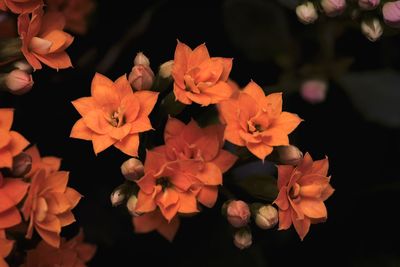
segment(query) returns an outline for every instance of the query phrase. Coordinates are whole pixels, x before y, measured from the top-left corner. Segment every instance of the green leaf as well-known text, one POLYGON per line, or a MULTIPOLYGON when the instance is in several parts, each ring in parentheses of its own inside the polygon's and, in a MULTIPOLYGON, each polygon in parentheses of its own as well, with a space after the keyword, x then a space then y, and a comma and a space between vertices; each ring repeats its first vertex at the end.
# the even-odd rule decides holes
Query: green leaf
POLYGON ((277 181, 275 177, 266 175, 256 175, 243 178, 238 178, 234 179, 233 183, 242 189, 247 193, 255 198, 271 202, 275 200, 278 194, 277 181))

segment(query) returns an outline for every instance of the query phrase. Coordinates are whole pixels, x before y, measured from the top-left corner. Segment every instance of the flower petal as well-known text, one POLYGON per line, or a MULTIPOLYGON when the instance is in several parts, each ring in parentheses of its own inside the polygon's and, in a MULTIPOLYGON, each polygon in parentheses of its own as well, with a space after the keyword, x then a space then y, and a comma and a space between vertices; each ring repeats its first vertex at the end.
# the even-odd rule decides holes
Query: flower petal
POLYGON ((1 108, 0 111, 0 129, 2 129, 6 131, 9 131, 11 128, 13 120, 14 109, 8 108, 1 108))
POLYGON ((311 198, 302 198, 299 204, 300 207, 302 211, 307 217, 317 219, 323 218, 327 218, 327 211, 325 206, 323 202, 320 200, 315 199, 311 198))
POLYGON ((138 155, 139 139, 139 135, 137 134, 129 134, 129 135, 125 137, 125 138, 118 142, 114 143, 114 146, 124 153, 130 156, 135 157, 138 155))
POLYGON ((74 125, 71 130, 70 137, 73 138, 81 139, 86 140, 92 140, 93 135, 96 135, 92 130, 88 128, 84 122, 83 118, 81 119, 79 119, 74 125))
POLYGON ((211 162, 218 166, 220 169, 222 173, 224 173, 230 169, 234 164, 237 160, 239 158, 235 155, 225 150, 223 150, 221 149, 218 154, 211 162))
POLYGON ((273 149, 273 148, 262 143, 249 143, 246 145, 250 152, 260 159, 264 161, 265 157, 272 153, 273 149))
MULTIPOLYGON (((121 141, 117 143, 116 142, 118 141, 112 138, 108 135, 103 135, 93 134, 92 137, 93 148, 96 155, 111 146, 114 145, 116 146, 119 143, 121 143, 121 141)), ((127 138, 126 136, 124 140, 127 138)))
POLYGON ((75 108, 81 116, 85 116, 86 114, 92 110, 98 109, 97 108, 97 107, 93 97, 82 97, 73 101, 72 102, 72 103, 75 108))
POLYGON ((200 203, 209 208, 212 208, 216 202, 218 197, 218 187, 216 186, 203 186, 200 190, 197 196, 197 199, 200 203))

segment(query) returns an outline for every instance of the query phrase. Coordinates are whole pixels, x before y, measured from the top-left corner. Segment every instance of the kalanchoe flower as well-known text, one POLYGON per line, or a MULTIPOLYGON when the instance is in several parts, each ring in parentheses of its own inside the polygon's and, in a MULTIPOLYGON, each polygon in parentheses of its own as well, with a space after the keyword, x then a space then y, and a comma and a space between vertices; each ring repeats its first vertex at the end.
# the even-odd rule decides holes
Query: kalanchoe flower
POLYGON ((11 10, 12 12, 17 14, 26 13, 30 13, 36 8, 39 6, 43 5, 43 0, 0 0, 0 10, 7 11, 7 9, 11 10))
POLYGON ((376 8, 380 3, 380 0, 358 0, 358 3, 361 9, 367 10, 371 10, 376 8))
POLYGON ((371 41, 373 42, 379 39, 381 36, 383 32, 383 29, 379 19, 375 18, 374 19, 367 21, 362 21, 361 26, 361 30, 364 35, 371 41))
POLYGON ((9 92, 16 95, 21 95, 26 93, 30 91, 34 83, 31 75, 25 71, 23 71, 19 69, 15 69, 8 74, 5 80, 5 84, 8 89, 9 92))
POLYGON ((273 147, 280 146, 289 145, 288 135, 299 125, 302 120, 296 115, 291 113, 282 111, 282 93, 275 93, 265 96, 264 91, 256 83, 252 81, 241 91, 237 99, 231 99, 221 102, 219 109, 224 122, 227 124, 224 134, 225 138, 232 143, 241 146, 246 146, 252 154, 262 160, 273 151, 273 147))
POLYGON ((96 73, 93 79, 91 87, 91 97, 83 97, 71 102, 83 118, 76 122, 71 131, 70 137, 75 138, 92 141, 94 152, 97 154, 109 147, 113 145, 127 155, 134 156, 138 156, 139 137, 139 133, 153 129, 151 123, 148 117, 157 101, 158 93, 147 91, 139 91, 134 93, 125 75, 113 82, 103 75, 96 73))
POLYGON ((11 126, 13 121, 13 117, 14 109, 0 109, 0 168, 6 167, 7 168, 12 168, 12 161, 13 157, 21 153, 29 144, 29 143, 23 136, 18 133, 14 131, 10 131, 11 126))
POLYGON ((234 227, 237 228, 243 227, 247 225, 249 223, 251 215, 249 207, 246 203, 240 200, 232 200, 234 201, 230 201, 227 205, 226 214, 228 222, 234 227))
POLYGON ((18 30, 20 37, 22 40, 22 46, 21 50, 29 64, 35 69, 41 69, 43 63, 54 69, 64 69, 72 66, 69 56, 65 51, 73 42, 73 37, 67 33, 63 31, 65 23, 64 18, 56 13, 50 12, 44 13, 42 6, 38 6, 33 12, 31 18, 29 13, 21 14, 18 18, 18 30))
POLYGON ((75 222, 75 218, 71 211, 78 203, 82 196, 75 190, 67 186, 69 176, 68 172, 62 171, 56 172, 46 175, 46 171, 40 170, 32 179, 30 189, 27 197, 24 203, 22 210, 25 220, 30 219, 26 237, 30 239, 32 237, 34 228, 45 242, 54 247, 60 247, 60 236, 61 228, 75 222))
POLYGON ((3 267, 8 267, 8 265, 5 261, 4 258, 8 256, 12 250, 13 249, 14 241, 6 239, 5 231, 2 229, 0 229, 0 266, 3 267))
POLYGON ((396 1, 392 2, 386 2, 383 6, 382 11, 385 23, 391 27, 400 28, 400 1, 396 1))
POLYGON ((332 17, 334 17, 340 15, 345 10, 346 6, 346 1, 344 0, 321 0, 321 5, 323 9, 327 16, 332 17))
POLYGON ((252 235, 250 229, 247 227, 245 227, 235 232, 234 237, 234 241, 233 241, 236 247, 242 250, 251 246, 252 244, 252 235))
POLYGON ((303 82, 300 89, 300 93, 303 99, 312 104, 316 104, 321 103, 325 100, 327 92, 327 82, 323 80, 319 79, 310 79, 303 82))
POLYGON ((135 158, 133 158, 126 160, 121 166, 121 172, 126 179, 131 181, 135 181, 142 177, 144 174, 144 168, 143 164, 140 160, 135 158))
POLYGON ((276 208, 275 208, 271 205, 262 205, 258 210, 255 216, 255 221, 256 225, 262 229, 270 229, 274 227, 278 222, 278 212, 276 208))
POLYGON ((333 194, 334 190, 330 185, 330 177, 327 177, 328 169, 328 159, 314 161, 307 152, 302 162, 296 167, 288 165, 278 165, 278 185, 279 193, 277 198, 274 202, 279 208, 279 230, 289 229, 292 224, 302 240, 303 240, 309 230, 311 223, 318 223, 327 220, 327 210, 323 202, 333 194))
POLYGON ((312 2, 306 2, 296 7, 296 13, 298 18, 302 23, 307 24, 313 23, 318 17, 318 15, 317 11, 312 2))
POLYGON ((172 74, 174 81, 174 89, 175 98, 182 103, 189 105, 193 102, 197 103, 203 106, 207 106, 228 99, 233 93, 231 88, 226 82, 229 76, 232 66, 232 58, 210 57, 205 44, 200 45, 193 50, 185 44, 178 41, 178 42, 175 52, 172 74))

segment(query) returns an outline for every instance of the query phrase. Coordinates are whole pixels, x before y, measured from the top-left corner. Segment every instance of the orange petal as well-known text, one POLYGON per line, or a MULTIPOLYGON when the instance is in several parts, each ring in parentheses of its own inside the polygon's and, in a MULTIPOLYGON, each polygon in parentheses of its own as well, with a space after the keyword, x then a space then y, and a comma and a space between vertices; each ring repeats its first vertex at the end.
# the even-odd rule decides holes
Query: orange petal
POLYGON ((305 218, 301 220, 297 220, 293 212, 292 213, 292 221, 296 231, 302 241, 309 231, 310 225, 310 219, 305 217, 305 218))
POLYGON ((133 94, 139 99, 140 107, 138 118, 149 115, 153 109, 158 99, 158 92, 153 92, 145 90, 140 91, 136 92, 133 94))
POLYGON ((209 95, 201 94, 195 94, 191 92, 186 92, 186 96, 192 101, 199 104, 204 107, 210 105, 212 100, 210 96, 209 95))
POLYGON ((302 121, 302 119, 300 118, 295 114, 287 112, 282 112, 278 119, 274 120, 271 125, 271 128, 275 128, 275 127, 280 129, 288 134, 292 132, 302 121))
POLYGON ((304 156, 302 161, 301 162, 297 167, 296 170, 297 170, 302 173, 306 173, 310 172, 313 165, 313 160, 310 154, 307 152, 304 156))
POLYGON ((161 210, 166 209, 176 204, 179 200, 179 196, 177 192, 173 189, 169 188, 167 188, 165 189, 157 195, 155 200, 158 205, 160 206, 161 210))
POLYGON ((151 194, 146 194, 141 190, 139 190, 138 197, 137 205, 135 211, 140 213, 141 212, 150 212, 156 209, 156 204, 151 194))
POLYGON ((164 168, 167 161, 164 154, 159 153, 152 150, 148 150, 146 154, 146 158, 144 166, 145 173, 150 172, 148 171, 153 171, 156 173, 160 171, 160 170, 164 168))
POLYGON ((121 101, 120 108, 123 113, 125 122, 127 123, 134 122, 138 117, 140 110, 140 99, 134 94, 129 94, 124 97, 123 97, 121 101))
POLYGON ((324 201, 326 200, 334 193, 335 189, 333 189, 331 185, 328 184, 324 191, 322 192, 321 196, 321 200, 324 201))
POLYGON ((220 81, 227 81, 229 77, 232 67, 233 60, 234 59, 230 58, 214 57, 214 59, 217 59, 221 61, 223 65, 223 71, 220 77, 220 81))
POLYGON ((221 172, 224 173, 230 169, 234 164, 238 158, 237 156, 225 150, 220 150, 218 154, 211 162, 218 166, 219 169, 220 167, 221 172))
POLYGON ((273 149, 273 148, 262 143, 249 143, 246 145, 250 152, 260 159, 263 160, 264 160, 266 156, 272 153, 273 149))
POLYGON ((169 118, 166 124, 164 132, 164 139, 166 143, 167 141, 167 140, 176 136, 179 136, 185 127, 185 124, 179 120, 172 117, 169 117, 169 118))
POLYGON ((196 177, 200 180, 206 185, 218 185, 222 184, 222 175, 221 171, 218 166, 212 163, 205 163, 203 169, 196 174, 196 177))
POLYGON ((42 62, 48 66, 57 70, 72 67, 72 64, 70 58, 66 52, 60 52, 56 53, 43 55, 35 54, 36 58, 37 58, 42 62))
POLYGON ((58 248, 60 245, 60 238, 59 233, 43 229, 39 227, 36 227, 36 229, 41 238, 48 244, 53 247, 54 247, 58 248))
MULTIPOLYGON (((96 155, 109 147, 113 145, 116 145, 117 140, 116 140, 112 138, 108 135, 103 135, 93 134, 92 137, 93 148, 96 155)), ((125 137, 125 139, 129 137, 125 137)), ((117 142, 120 143, 122 142, 117 142)))
POLYGON ((125 96, 134 94, 131 86, 126 76, 126 74, 125 74, 120 77, 114 82, 115 84, 116 90, 119 96, 120 100, 122 100, 125 96))
POLYGON ((12 155, 9 151, 4 148, 0 149, 0 168, 11 168, 12 166, 12 155))
POLYGON ((278 165, 278 189, 280 189, 284 186, 288 185, 290 179, 293 171, 294 170, 294 166, 288 165, 278 165))
POLYGON ((72 138, 74 138, 86 140, 92 140, 94 134, 95 135, 96 135, 93 131, 88 128, 84 122, 83 118, 81 119, 79 119, 74 125, 71 131, 70 136, 72 138))
POLYGON ((275 118, 279 116, 282 112, 282 93, 273 93, 266 96, 262 104, 262 108, 266 110, 270 116, 274 117, 275 118))
POLYGON ((289 208, 289 203, 287 193, 287 189, 286 187, 282 187, 279 192, 277 197, 273 203, 277 205, 278 206, 280 210, 285 211, 289 208))
POLYGON ((279 210, 279 230, 284 230, 289 229, 292 224, 291 211, 289 210, 284 210, 286 211, 279 210))
POLYGON ((106 116, 110 116, 111 119, 111 115, 105 114, 102 110, 98 109, 95 110, 89 111, 83 118, 83 120, 86 126, 91 130, 96 133, 101 135, 108 134, 114 127, 106 120, 106 116))
POLYGON ((134 229, 135 233, 147 233, 153 231, 157 229, 161 223, 166 222, 159 211, 157 209, 157 211, 146 213, 140 216, 134 216, 132 222, 133 220, 134 229))
POLYGON ((189 99, 187 95, 187 92, 183 89, 176 84, 178 83, 174 83, 173 90, 175 96, 175 100, 187 105, 188 105, 192 104, 192 100, 189 99))
POLYGON ((240 134, 241 128, 238 128, 237 125, 232 126, 228 124, 226 128, 225 127, 224 137, 225 139, 234 144, 240 146, 244 146, 246 145, 246 141, 243 139, 242 138, 240 134))
POLYGON ((282 146, 289 145, 289 141, 288 134, 280 129, 281 128, 271 128, 267 129, 264 131, 262 133, 263 138, 262 138, 264 143, 269 146, 282 146))
POLYGON ((41 27, 41 31, 40 33, 41 35, 45 35, 52 31, 57 30, 62 30, 65 26, 65 18, 63 14, 59 12, 51 11, 46 11, 42 19, 41 27))
POLYGON ((71 102, 75 108, 79 113, 82 116, 86 115, 86 114, 92 110, 97 109, 96 104, 93 98, 94 97, 82 97, 78 99, 71 102))
POLYGON ((193 181, 190 176, 181 172, 174 172, 174 174, 170 175, 169 178, 169 182, 171 183, 177 188, 183 191, 187 191, 192 186, 193 182, 193 181))
POLYGON ((41 37, 44 39, 52 43, 48 52, 49 53, 59 52, 58 50, 61 48, 63 48, 65 43, 67 43, 67 36, 69 35, 61 30, 54 30, 41 37))
POLYGON ((206 94, 211 97, 211 103, 214 104, 221 102, 221 101, 229 99, 232 95, 234 91, 233 92, 233 88, 227 83, 221 81, 216 84, 212 86, 206 87, 205 88, 201 90, 203 94, 206 94))
POLYGON ((65 212, 70 209, 70 203, 66 196, 65 196, 63 192, 48 192, 45 197, 48 207, 48 212, 52 213, 53 214, 60 214, 65 212))
POLYGON ((179 228, 180 224, 180 222, 179 217, 175 216, 170 222, 168 222, 165 220, 163 220, 161 224, 157 227, 157 231, 165 238, 169 241, 172 242, 179 228))
POLYGON ((124 153, 133 157, 135 157, 138 155, 139 139, 139 135, 137 134, 129 134, 129 135, 125 137, 125 138, 118 142, 114 143, 114 146, 124 153))
POLYGON ((48 170, 48 172, 54 172, 59 170, 61 165, 61 159, 56 157, 48 156, 50 157, 43 157, 42 159, 42 163, 46 166, 46 170, 48 170))
POLYGON ((11 139, 7 147, 11 154, 14 156, 18 155, 21 152, 29 145, 29 141, 28 141, 20 134, 14 131, 11 131, 10 133, 11 139))
POLYGON ((20 223, 21 221, 21 217, 19 211, 14 207, 13 207, 4 212, 0 213, 0 229, 3 229, 11 227, 16 225, 20 223))
POLYGON ((218 197, 218 187, 216 186, 205 186, 203 187, 202 187, 197 196, 197 199, 200 203, 209 208, 212 208, 216 202, 218 197))
MULTIPOLYGON (((41 188, 41 192, 51 191, 55 192, 64 193, 66 189, 69 177, 69 172, 63 171, 59 171, 50 174, 46 177, 44 181, 42 181, 41 188)), ((42 170, 36 177, 42 176, 45 174, 42 170)))
POLYGON ((182 192, 184 193, 179 193, 179 207, 178 212, 183 213, 190 213, 199 212, 198 208, 197 207, 197 203, 196 198, 194 194, 190 192, 182 192))
MULTIPOLYGON (((3 192, 3 190, 0 190, 1 195, 2 194, 0 198, 1 199, 0 206, 0 214, 3 212, 4 212, 13 207, 17 204, 13 199, 3 192)), ((0 215, 0 219, 1 219, 1 215, 0 215)))
POLYGON ((188 62, 190 55, 192 51, 190 47, 189 47, 185 44, 178 41, 177 44, 175 51, 174 58, 174 63, 172 73, 173 79, 174 77, 174 82, 179 84, 178 85, 182 88, 186 87, 183 81, 183 76, 186 72, 188 68, 188 62))
POLYGON ((64 194, 65 196, 68 200, 70 204, 70 209, 74 208, 79 202, 81 200, 82 196, 81 194, 74 189, 69 187, 67 187, 65 192, 64 194))
POLYGON ((2 129, 6 131, 9 131, 11 128, 13 120, 14 109, 8 108, 4 108, 0 109, 0 129, 2 129))
POLYGON ((60 222, 61 226, 62 227, 67 226, 75 222, 76 221, 74 216, 72 212, 71 211, 67 211, 65 212, 57 215, 57 216, 60 222))
POLYGON ((1 193, 9 197, 14 203, 14 205, 18 204, 24 197, 26 194, 29 187, 29 184, 22 181, 22 179, 9 179, 5 178, 1 187, 0 190, 1 193))
POLYGON ((174 218, 177 213, 179 207, 178 203, 171 205, 167 208, 160 207, 160 210, 165 219, 169 222, 174 218))
POLYGON ((201 63, 210 58, 206 45, 203 43, 195 48, 190 54, 188 60, 188 69, 191 69, 200 65, 201 63))
POLYGON ((325 159, 314 161, 311 169, 311 173, 318 174, 323 176, 327 176, 328 171, 329 167, 329 162, 327 156, 325 159))
POLYGON ((11 240, 7 240, 5 234, 4 230, 0 230, 0 266, 3 267, 8 267, 8 266, 5 261, 3 263, 1 262, 3 257, 4 258, 7 257, 10 253, 13 247, 14 243, 15 242, 11 240))
POLYGON ((325 206, 323 202, 322 201, 310 198, 302 198, 299 204, 300 207, 302 211, 307 217, 312 218, 318 219, 321 218, 326 218, 327 216, 327 211, 325 206))
POLYGON ((121 127, 113 127, 111 131, 108 134, 109 136, 118 141, 120 141, 126 137, 131 131, 131 124, 127 123, 128 124, 125 124, 121 127))
POLYGON ((148 117, 144 117, 139 120, 134 121, 131 128, 130 133, 137 133, 144 132, 155 129, 152 127, 150 119, 148 117))
MULTIPOLYGON (((120 101, 118 95, 116 88, 116 87, 112 81, 103 75, 96 73, 92 81, 91 88, 91 94, 94 98, 94 99, 99 105, 103 106, 108 109, 111 108, 117 109, 115 108, 118 107, 120 101)), ((107 111, 111 111, 112 110, 107 110, 107 111)))
POLYGON ((250 81, 245 87, 242 91, 243 92, 250 96, 261 106, 262 102, 265 98, 265 94, 263 89, 257 84, 253 81, 250 81))

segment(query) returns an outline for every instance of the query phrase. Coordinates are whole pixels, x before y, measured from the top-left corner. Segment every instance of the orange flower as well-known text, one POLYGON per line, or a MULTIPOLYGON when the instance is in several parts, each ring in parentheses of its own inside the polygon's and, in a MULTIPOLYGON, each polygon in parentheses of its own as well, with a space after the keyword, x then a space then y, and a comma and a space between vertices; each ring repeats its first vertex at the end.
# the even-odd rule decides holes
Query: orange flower
POLYGON ((19 212, 16 206, 24 197, 28 189, 29 185, 28 183, 24 183, 21 179, 9 178, 3 178, 0 172, 0 229, 8 228, 16 225, 21 222, 21 217, 19 212))
POLYGON ((158 93, 146 91, 133 92, 125 74, 113 82, 103 75, 96 73, 92 81, 91 90, 92 97, 86 97, 80 98, 72 102, 74 106, 83 118, 77 121, 73 127, 70 137, 87 140, 92 140, 94 150, 96 154, 113 145, 123 152, 131 156, 137 156, 139 143, 139 133, 152 129, 151 123, 148 117, 157 101, 158 93))
POLYGON ((169 222, 165 219, 159 210, 156 211, 133 217, 132 220, 134 227, 135 233, 147 233, 155 230, 160 233, 163 237, 172 242, 176 234, 180 224, 179 216, 176 216, 169 222))
POLYGON ((56 157, 51 156, 45 157, 42 158, 36 145, 35 145, 24 151, 29 155, 30 155, 32 160, 32 164, 31 169, 29 173, 25 175, 26 177, 31 178, 40 170, 44 170, 46 174, 47 175, 54 172, 59 170, 61 163, 61 159, 56 157))
POLYGON ((79 266, 81 267, 86 266, 85 264, 92 259, 96 251, 96 246, 83 242, 84 236, 81 230, 77 236, 68 241, 62 239, 60 247, 56 248, 48 245, 46 242, 42 241, 38 244, 36 248, 27 252, 26 262, 23 266, 24 267, 51 266, 76 267, 79 266))
POLYGON ((13 115, 14 109, 0 109, 0 168, 6 167, 7 168, 12 168, 12 158, 22 152, 24 148, 25 148, 30 144, 23 136, 18 133, 14 131, 10 131, 11 126, 13 121, 13 115))
POLYGON ((0 10, 7 11, 7 9, 9 9, 14 13, 18 14, 25 13, 30 13, 37 7, 43 5, 43 0, 0 0, 0 10))
POLYGON ((296 167, 289 165, 278 165, 278 185, 279 193, 277 198, 274 202, 279 208, 279 230, 284 230, 289 228, 293 224, 302 241, 309 230, 310 224, 322 222, 327 219, 327 210, 323 202, 333 194, 334 190, 329 183, 331 178, 327 176, 329 164, 327 158, 315 162, 307 152, 301 163, 296 167))
POLYGON ((67 187, 68 177, 68 172, 61 171, 52 173, 47 176, 45 170, 40 170, 32 179, 31 186, 23 207, 22 211, 26 220, 30 219, 28 230, 26 237, 31 239, 33 232, 33 226, 45 242, 54 247, 59 247, 60 243, 60 237, 61 227, 66 226, 76 221, 71 211, 78 203, 82 197, 78 192, 71 188, 67 187))
POLYGON ((9 265, 5 262, 4 258, 8 256, 12 249, 14 244, 14 241, 6 239, 5 231, 1 229, 0 230, 0 267, 8 267, 9 265))
POLYGON ((65 24, 64 17, 52 12, 48 12, 44 16, 42 6, 38 6, 33 12, 31 16, 28 13, 22 14, 18 17, 18 30, 20 37, 22 40, 22 46, 21 50, 29 64, 36 70, 42 68, 41 62, 56 70, 67 68, 72 66, 69 56, 64 50, 69 47, 73 41, 73 37, 67 33, 63 31, 65 24))
POLYGON ((138 200, 136 208, 136 213, 144 213, 151 212, 159 208, 163 216, 170 222, 177 213, 194 213, 199 211, 197 207, 196 194, 189 189, 196 180, 192 172, 198 168, 198 164, 194 161, 186 160, 172 162, 168 162, 164 154, 153 151, 147 151, 146 159, 144 167, 145 174, 137 183, 140 188, 138 195, 138 200))
POLYGON ((286 112, 282 112, 282 93, 275 93, 265 96, 262 88, 252 81, 241 91, 237 99, 230 99, 220 103, 220 111, 224 120, 227 125, 225 131, 225 138, 232 143, 241 146, 246 146, 254 155, 263 160, 272 152, 274 146, 289 145, 288 134, 292 132, 299 124, 302 120, 297 115, 286 112))
POLYGON ((205 128, 200 128, 197 123, 193 120, 187 125, 178 120, 170 117, 165 128, 164 137, 166 145, 155 148, 155 151, 164 153, 168 161, 185 160, 194 160, 198 162, 199 168, 191 174, 197 179, 196 184, 190 189, 196 192, 197 198, 200 203, 210 208, 214 205, 217 199, 218 191, 217 185, 222 184, 222 173, 226 172, 236 161, 237 157, 229 152, 222 149, 224 142, 223 138, 224 126, 220 125, 212 125, 205 128))
POLYGON ((174 81, 174 89, 175 98, 184 104, 190 105, 193 102, 206 106, 210 104, 214 104, 227 99, 232 95, 233 91, 226 81, 227 81, 229 75, 232 67, 232 59, 228 58, 214 57, 210 58, 208 51, 204 43, 200 45, 192 51, 187 45, 178 41, 178 42, 175 52, 172 74, 174 81))

